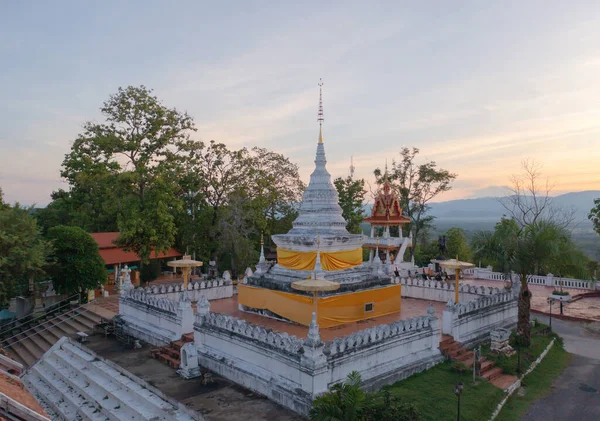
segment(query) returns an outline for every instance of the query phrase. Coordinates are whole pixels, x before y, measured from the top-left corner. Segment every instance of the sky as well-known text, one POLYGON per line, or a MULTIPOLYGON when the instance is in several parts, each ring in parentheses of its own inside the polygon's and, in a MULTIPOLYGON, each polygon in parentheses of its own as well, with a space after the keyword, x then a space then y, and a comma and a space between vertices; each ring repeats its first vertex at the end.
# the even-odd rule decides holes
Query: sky
POLYGON ((68 187, 59 177, 61 162, 86 121, 102 122, 100 107, 120 86, 143 85, 150 87, 165 105, 190 113, 198 129, 192 138, 203 141, 216 140, 234 148, 261 146, 284 154, 299 165, 302 178, 306 181, 312 171, 318 133, 318 80, 323 77, 324 135, 329 171, 334 177, 348 175, 352 156, 357 176, 372 182, 372 171, 397 158, 401 146, 419 147, 421 160, 434 160, 441 167, 458 174, 452 190, 436 199, 447 200, 497 195, 526 158, 536 160, 555 185, 555 193, 600 189, 600 36, 600 1, 453 1, 401 2, 183 1, 18 1, 0 0, 0 186, 7 202, 47 205, 51 191, 68 187))

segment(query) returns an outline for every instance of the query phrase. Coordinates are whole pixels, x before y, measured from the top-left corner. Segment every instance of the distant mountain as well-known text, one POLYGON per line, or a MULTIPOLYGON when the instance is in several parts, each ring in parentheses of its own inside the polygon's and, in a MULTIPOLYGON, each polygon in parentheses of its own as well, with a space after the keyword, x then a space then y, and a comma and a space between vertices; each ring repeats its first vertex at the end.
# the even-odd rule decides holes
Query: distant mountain
MULTIPOLYGON (((485 197, 483 198, 467 199, 433 203, 431 205, 431 214, 436 217, 436 223, 448 223, 451 221, 459 221, 470 222, 478 224, 487 223, 494 223, 507 213, 506 209, 502 206, 498 199, 494 197, 485 197)), ((554 204, 561 207, 574 209, 576 222, 584 222, 590 225, 587 219, 587 215, 592 207, 595 199, 600 197, 600 190, 589 190, 591 191, 574 192, 563 194, 552 198, 554 204)))

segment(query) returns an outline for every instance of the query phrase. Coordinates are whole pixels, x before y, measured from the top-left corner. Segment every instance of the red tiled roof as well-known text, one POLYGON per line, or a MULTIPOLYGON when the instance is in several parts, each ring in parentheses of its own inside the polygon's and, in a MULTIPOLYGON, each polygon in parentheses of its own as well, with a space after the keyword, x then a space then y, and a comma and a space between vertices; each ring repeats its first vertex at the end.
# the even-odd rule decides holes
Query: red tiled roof
POLYGON ((40 404, 26 389, 20 379, 14 376, 9 376, 0 371, 0 392, 17 402, 33 411, 41 415, 48 416, 40 404))
MULTIPOLYGON (((135 252, 131 251, 127 252, 120 248, 114 248, 100 249, 99 253, 105 262, 106 265, 111 265, 121 263, 127 263, 140 261, 139 256, 135 252)), ((183 255, 172 247, 167 253, 159 253, 157 257, 153 251, 151 254, 149 259, 159 259, 163 258, 178 257, 183 255)))
POLYGON ((120 233, 118 232, 101 232, 99 233, 91 233, 92 238, 97 242, 100 249, 109 248, 113 248, 117 247, 113 242, 119 237, 120 233))
MULTIPOLYGON (((106 265, 110 265, 122 263, 127 263, 140 261, 139 255, 132 251, 125 251, 114 243, 121 233, 117 232, 103 232, 101 233, 91 233, 92 238, 96 241, 99 247, 99 253, 105 262, 106 265)), ((176 249, 172 248, 165 253, 159 253, 157 257, 153 251, 151 254, 149 259, 158 259, 183 256, 176 249)))

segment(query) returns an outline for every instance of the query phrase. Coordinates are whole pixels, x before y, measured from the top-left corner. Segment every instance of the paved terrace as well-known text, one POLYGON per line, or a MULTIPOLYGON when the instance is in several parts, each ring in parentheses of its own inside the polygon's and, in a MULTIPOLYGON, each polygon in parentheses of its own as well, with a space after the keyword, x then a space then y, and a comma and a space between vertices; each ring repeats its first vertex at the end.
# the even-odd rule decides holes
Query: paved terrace
MULTIPOLYGON (((600 321, 600 296, 583 298, 571 303, 563 304, 563 311, 564 315, 580 319, 595 320, 600 321)), ((546 300, 555 288, 538 285, 529 285, 529 288, 532 293, 531 309, 537 311, 547 313, 549 312, 549 305, 546 300)), ((492 286, 502 288, 505 282, 475 279, 467 279, 460 282, 476 285, 492 286)), ((564 288, 564 291, 568 291, 572 297, 591 292, 587 290, 564 288)), ((559 314, 559 304, 555 303, 552 307, 552 314, 559 314)))

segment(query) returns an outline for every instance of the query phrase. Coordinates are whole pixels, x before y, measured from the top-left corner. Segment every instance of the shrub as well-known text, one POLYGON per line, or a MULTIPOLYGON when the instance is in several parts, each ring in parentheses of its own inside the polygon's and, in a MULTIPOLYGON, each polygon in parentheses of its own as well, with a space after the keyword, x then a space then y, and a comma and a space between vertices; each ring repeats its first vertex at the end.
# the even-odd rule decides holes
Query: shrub
POLYGON ((462 374, 465 373, 470 369, 462 362, 458 361, 454 363, 453 363, 451 367, 451 369, 454 373, 455 372, 462 374))
POLYGON ((555 290, 551 293, 554 295, 565 296, 570 295, 569 292, 565 291, 555 290))

